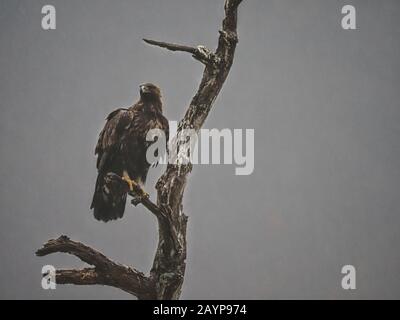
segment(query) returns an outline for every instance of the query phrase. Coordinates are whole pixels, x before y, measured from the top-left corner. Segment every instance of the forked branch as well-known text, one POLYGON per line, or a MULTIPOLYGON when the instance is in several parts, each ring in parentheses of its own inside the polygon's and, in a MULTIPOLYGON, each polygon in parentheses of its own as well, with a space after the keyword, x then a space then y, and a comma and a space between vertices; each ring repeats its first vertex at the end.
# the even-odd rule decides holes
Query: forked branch
POLYGON ((150 299, 155 298, 155 294, 154 285, 151 279, 135 269, 114 262, 96 250, 79 242, 74 241, 63 235, 56 239, 51 239, 35 252, 37 256, 45 256, 54 253, 67 253, 75 256, 87 264, 94 266, 94 268, 90 268, 66 270, 56 270, 56 283, 61 284, 90 285, 96 284, 112 286, 130 293, 140 298, 145 298, 150 299))

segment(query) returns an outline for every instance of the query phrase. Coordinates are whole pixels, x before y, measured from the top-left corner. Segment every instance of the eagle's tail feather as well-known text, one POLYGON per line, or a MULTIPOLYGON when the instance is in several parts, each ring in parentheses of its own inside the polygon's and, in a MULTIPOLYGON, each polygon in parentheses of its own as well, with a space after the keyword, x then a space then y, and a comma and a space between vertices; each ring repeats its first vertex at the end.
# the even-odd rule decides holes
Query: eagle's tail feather
POLYGON ((97 177, 95 190, 91 206, 91 209, 94 209, 94 217, 98 220, 106 222, 111 220, 115 220, 122 217, 124 213, 125 209, 127 193, 126 186, 123 184, 121 184, 119 179, 115 179, 113 173, 109 173, 105 175, 99 173, 98 177, 97 177))

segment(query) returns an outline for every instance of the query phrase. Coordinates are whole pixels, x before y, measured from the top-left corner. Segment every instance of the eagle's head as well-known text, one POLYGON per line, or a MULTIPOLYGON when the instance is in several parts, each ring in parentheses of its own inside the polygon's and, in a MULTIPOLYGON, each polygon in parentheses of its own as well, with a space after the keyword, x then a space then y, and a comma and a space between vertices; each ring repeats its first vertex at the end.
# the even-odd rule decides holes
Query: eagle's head
POLYGON ((161 92, 159 88, 155 85, 151 83, 144 83, 146 84, 141 84, 139 88, 140 88, 140 96, 143 101, 161 101, 161 92))

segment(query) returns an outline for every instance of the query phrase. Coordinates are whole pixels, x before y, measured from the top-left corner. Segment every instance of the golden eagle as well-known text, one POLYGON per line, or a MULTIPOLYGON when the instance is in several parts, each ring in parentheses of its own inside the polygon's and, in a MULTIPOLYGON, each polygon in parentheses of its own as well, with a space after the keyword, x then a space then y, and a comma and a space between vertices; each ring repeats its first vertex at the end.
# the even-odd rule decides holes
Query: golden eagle
POLYGON ((124 213, 128 188, 132 190, 133 184, 138 183, 144 185, 148 171, 152 163, 148 163, 146 156, 147 148, 152 142, 146 141, 146 135, 150 129, 162 129, 168 142, 169 135, 169 126, 168 121, 162 114, 162 105, 160 89, 155 84, 147 83, 140 86, 140 98, 138 102, 129 108, 120 108, 110 113, 106 119, 106 123, 100 134, 96 147, 98 175, 91 207, 94 211, 94 217, 98 220, 105 221, 114 220, 122 217, 124 213), (122 185, 119 180, 113 179, 117 175, 128 183, 122 185))

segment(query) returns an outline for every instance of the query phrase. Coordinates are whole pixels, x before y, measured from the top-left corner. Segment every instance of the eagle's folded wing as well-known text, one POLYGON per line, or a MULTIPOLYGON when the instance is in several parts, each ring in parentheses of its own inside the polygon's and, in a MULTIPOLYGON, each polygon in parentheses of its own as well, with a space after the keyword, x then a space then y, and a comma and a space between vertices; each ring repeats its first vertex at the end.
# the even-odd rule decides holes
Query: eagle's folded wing
POLYGON ((106 123, 103 129, 100 133, 97 145, 96 144, 95 152, 98 156, 97 161, 97 170, 102 171, 106 164, 106 163, 110 161, 113 153, 112 151, 120 147, 120 144, 124 136, 132 123, 134 115, 129 109, 120 108, 110 113, 106 119, 106 123))

